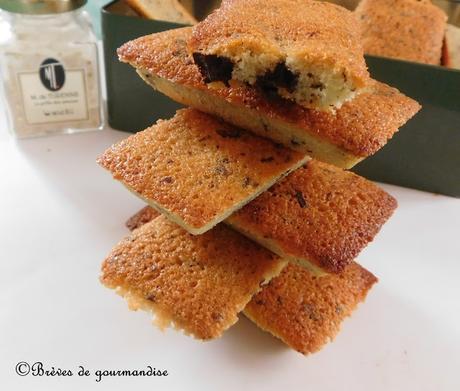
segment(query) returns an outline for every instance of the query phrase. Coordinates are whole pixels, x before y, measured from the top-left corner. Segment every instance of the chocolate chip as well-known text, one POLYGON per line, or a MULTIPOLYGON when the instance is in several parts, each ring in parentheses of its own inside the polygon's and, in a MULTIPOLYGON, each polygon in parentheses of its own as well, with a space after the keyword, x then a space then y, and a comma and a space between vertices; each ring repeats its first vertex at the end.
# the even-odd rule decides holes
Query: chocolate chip
POLYGON ((206 55, 199 53, 195 52, 193 55, 193 59, 195 63, 198 67, 204 79, 205 83, 209 83, 217 81, 225 82, 226 86, 229 86, 229 80, 231 79, 234 65, 233 65, 232 61, 227 58, 221 56, 213 55, 206 55))
POLYGON ((265 132, 268 132, 269 130, 268 126, 265 122, 265 121, 262 120, 261 123, 263 128, 265 132))
POLYGON ((302 309, 308 316, 310 320, 316 321, 321 320, 321 315, 316 311, 316 307, 314 305, 307 303, 303 303, 302 305, 302 309))
POLYGON ((240 138, 242 133, 240 129, 234 128, 229 128, 227 129, 217 129, 216 132, 219 135, 224 138, 240 138))
POLYGON ((214 312, 211 315, 212 319, 217 322, 221 322, 224 318, 222 314, 214 312))
POLYGON ((295 196, 301 208, 303 208, 307 207, 307 203, 301 191, 296 190, 295 196))
POLYGON ((257 78, 257 84, 262 90, 266 91, 266 90, 270 91, 277 90, 277 88, 284 88, 292 93, 295 89, 298 83, 299 75, 294 73, 290 70, 283 61, 275 66, 274 70, 266 72, 265 74, 257 78))
POLYGON ((254 182, 251 178, 247 177, 246 176, 243 180, 243 184, 242 182, 243 188, 249 187, 247 186, 252 186, 254 188, 259 187, 259 183, 258 182, 254 182))
POLYGON ((156 297, 155 294, 151 293, 152 294, 148 294, 146 297, 146 299, 152 302, 155 302, 156 301, 156 297))
POLYGON ((173 183, 174 179, 170 176, 165 176, 167 177, 163 177, 160 181, 161 184, 169 184, 173 183))
POLYGON ((325 88, 324 84, 320 82, 312 84, 311 83, 311 88, 315 89, 319 89, 321 91, 325 88))
POLYGON ((225 176, 229 176, 231 173, 224 164, 219 164, 215 167, 214 172, 217 174, 225 176))

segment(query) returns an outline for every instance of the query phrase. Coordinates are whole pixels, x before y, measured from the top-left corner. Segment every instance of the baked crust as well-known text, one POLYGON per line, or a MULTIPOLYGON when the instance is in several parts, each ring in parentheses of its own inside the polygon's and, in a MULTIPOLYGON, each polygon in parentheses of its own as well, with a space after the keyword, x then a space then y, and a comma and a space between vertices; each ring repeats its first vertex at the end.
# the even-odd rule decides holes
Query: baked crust
POLYGON ((444 35, 446 27, 447 17, 444 11, 427 0, 392 0, 388 1, 376 0, 361 0, 355 12, 361 23, 363 44, 365 53, 373 55, 388 57, 429 64, 440 65, 441 55, 444 35))
POLYGON ((256 78, 274 71, 278 64, 286 64, 286 69, 298 76, 297 87, 287 88, 278 88, 278 93, 306 107, 330 110, 330 106, 340 107, 343 100, 351 100, 354 96, 354 92, 364 87, 370 79, 364 59, 360 36, 359 25, 352 12, 334 4, 320 1, 290 0, 223 0, 221 7, 209 15, 206 19, 195 26, 188 45, 190 53, 229 59, 234 66, 231 78, 252 84, 256 84, 256 78), (318 96, 332 94, 331 86, 337 76, 337 88, 348 89, 343 98, 328 100, 329 104, 322 104, 318 96), (301 97, 298 92, 303 80, 310 80, 312 84, 304 83, 311 92, 301 97))
POLYGON ((121 61, 129 63, 139 71, 148 83, 173 99, 206 112, 217 115, 234 124, 308 154, 318 159, 348 169, 364 158, 371 155, 384 146, 397 130, 420 109, 419 104, 393 88, 378 82, 371 82, 370 92, 364 92, 352 101, 343 105, 335 114, 310 110, 284 100, 269 100, 256 89, 245 86, 236 86, 213 88, 207 87, 186 48, 186 42, 191 33, 191 28, 182 28, 146 36, 127 43, 118 50, 121 61))
POLYGON ((114 177, 151 205, 191 233, 200 234, 208 230, 264 191, 282 177, 306 162, 308 157, 298 152, 290 150, 246 131, 234 127, 210 115, 191 109, 181 109, 171 120, 161 120, 155 125, 142 132, 133 135, 108 149, 98 160, 99 164, 111 172, 114 177))
POLYGON ((360 302, 364 301, 368 292, 377 281, 377 277, 353 261, 340 275, 329 275, 322 277, 315 277, 307 270, 295 265, 290 264, 259 293, 253 297, 244 310, 245 315, 261 328, 279 338, 292 348, 305 355, 319 350, 327 343, 333 340, 339 331, 342 321, 352 313, 360 302))
POLYGON ((393 197, 371 182, 350 172, 313 160, 279 182, 243 208, 229 217, 226 222, 237 230, 286 259, 309 269, 317 274, 321 272, 341 273, 372 240, 397 207, 397 202, 393 197))
POLYGON ((157 324, 163 327, 172 325, 199 339, 207 340, 219 337, 223 332, 238 320, 237 315, 261 287, 273 277, 279 274, 285 263, 275 255, 222 224, 201 236, 193 236, 163 216, 159 216, 135 231, 116 246, 102 264, 101 282, 109 288, 115 289, 127 299, 132 309, 142 309, 153 311, 157 318, 157 324))

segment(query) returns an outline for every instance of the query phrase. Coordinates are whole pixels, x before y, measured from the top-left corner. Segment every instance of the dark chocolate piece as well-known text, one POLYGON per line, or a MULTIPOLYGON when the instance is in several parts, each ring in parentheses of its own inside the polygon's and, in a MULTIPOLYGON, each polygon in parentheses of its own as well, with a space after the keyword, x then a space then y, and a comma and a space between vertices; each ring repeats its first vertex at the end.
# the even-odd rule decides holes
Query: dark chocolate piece
POLYGON ((277 64, 274 70, 266 72, 263 76, 259 76, 257 79, 257 85, 262 88, 265 92, 272 92, 277 90, 277 88, 285 88, 288 92, 293 93, 298 83, 299 76, 287 68, 286 64, 283 62, 277 64))
POLYGON ((217 129, 216 131, 221 137, 226 138, 237 138, 241 137, 241 130, 237 128, 229 128, 227 129, 217 129))
POLYGON ((232 78, 233 65, 232 61, 224 57, 219 56, 215 55, 206 55, 199 53, 193 53, 193 58, 195 63, 198 67, 204 79, 205 83, 209 83, 219 81, 224 82, 229 87, 228 81, 232 78))
POLYGON ((307 207, 307 203, 301 191, 296 190, 295 196, 300 207, 303 208, 307 207))

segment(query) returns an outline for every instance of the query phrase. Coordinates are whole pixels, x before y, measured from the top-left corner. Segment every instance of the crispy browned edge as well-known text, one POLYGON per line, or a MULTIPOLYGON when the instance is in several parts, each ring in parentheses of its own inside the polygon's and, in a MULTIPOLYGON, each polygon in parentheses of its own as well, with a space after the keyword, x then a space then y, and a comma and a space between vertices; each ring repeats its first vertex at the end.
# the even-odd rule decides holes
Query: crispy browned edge
POLYGON ((315 277, 309 271, 291 263, 260 292, 251 299, 244 311, 245 315, 262 329, 269 332, 297 351, 305 355, 318 351, 328 342, 333 340, 340 330, 341 324, 346 317, 350 316, 360 302, 364 301, 368 292, 378 280, 373 274, 353 261, 341 275, 327 275, 323 277, 315 277))
MULTIPOLYGON (((296 127, 320 142, 328 143, 343 151, 356 157, 357 161, 371 155, 381 148, 405 122, 419 111, 420 105, 412 99, 405 96, 396 89, 381 83, 375 82, 372 92, 362 93, 351 102, 345 104, 334 114, 310 110, 283 100, 273 101, 266 98, 256 89, 244 86, 224 87, 210 90, 203 81, 200 73, 187 52, 186 43, 192 28, 182 28, 145 36, 126 43, 118 49, 119 60, 126 62, 139 69, 148 71, 167 81, 190 89, 202 91, 228 103, 263 114, 270 120, 296 127)), ((292 143, 291 148, 296 149, 296 145, 292 143)))

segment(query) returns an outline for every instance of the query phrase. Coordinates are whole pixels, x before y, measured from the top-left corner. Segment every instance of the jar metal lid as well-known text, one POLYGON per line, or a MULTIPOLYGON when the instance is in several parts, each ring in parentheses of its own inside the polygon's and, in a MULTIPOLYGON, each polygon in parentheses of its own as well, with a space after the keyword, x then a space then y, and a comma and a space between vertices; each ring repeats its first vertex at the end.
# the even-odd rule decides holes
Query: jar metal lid
POLYGON ((0 9, 15 13, 38 15, 53 14, 71 11, 79 8, 86 4, 88 0, 0 0, 0 9))

